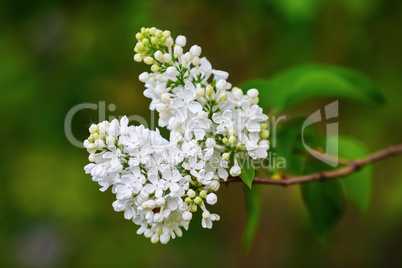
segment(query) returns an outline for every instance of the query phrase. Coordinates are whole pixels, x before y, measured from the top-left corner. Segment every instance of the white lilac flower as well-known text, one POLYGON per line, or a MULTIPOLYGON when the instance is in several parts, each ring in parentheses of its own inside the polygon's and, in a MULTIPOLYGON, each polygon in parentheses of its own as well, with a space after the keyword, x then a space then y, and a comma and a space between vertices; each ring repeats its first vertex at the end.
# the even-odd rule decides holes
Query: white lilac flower
POLYGON ((111 187, 117 199, 113 203, 114 210, 124 212, 124 217, 140 227, 136 232, 150 238, 153 243, 160 242, 164 244, 178 236, 182 236, 182 228, 187 229, 198 207, 202 210, 202 228, 212 228, 213 222, 219 220, 219 216, 207 210, 206 205, 212 206, 219 200, 214 192, 218 191, 221 180, 226 181, 229 175, 237 176, 242 172, 238 162, 240 157, 255 159, 266 158, 269 147, 268 133, 266 122, 268 118, 258 105, 258 90, 250 88, 245 95, 241 89, 234 87, 227 81, 228 73, 213 69, 211 63, 204 57, 200 58, 201 47, 193 45, 188 52, 183 49, 188 41, 184 36, 177 37, 174 43, 169 31, 162 31, 155 28, 143 28, 136 36, 138 42, 135 47, 135 60, 151 65, 151 72, 143 72, 138 79, 145 84, 144 96, 151 99, 149 108, 159 113, 158 125, 171 131, 169 140, 162 137, 158 129, 154 131, 141 126, 129 126, 129 119, 125 116, 119 120, 105 121, 98 124, 92 124, 89 129, 90 135, 84 142, 84 146, 90 154, 89 159, 91 163, 85 166, 85 172, 92 175, 92 180, 98 183, 102 192, 111 187))

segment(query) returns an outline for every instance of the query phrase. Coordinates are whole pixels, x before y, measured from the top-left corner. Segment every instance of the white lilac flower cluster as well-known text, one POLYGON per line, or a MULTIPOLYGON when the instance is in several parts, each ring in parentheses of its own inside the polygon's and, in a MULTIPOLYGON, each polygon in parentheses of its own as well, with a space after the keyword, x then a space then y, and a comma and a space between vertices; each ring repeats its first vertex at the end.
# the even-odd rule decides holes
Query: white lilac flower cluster
POLYGON ((258 105, 258 90, 252 88, 244 95, 242 90, 227 83, 228 73, 212 69, 210 62, 205 57, 200 58, 201 48, 195 44, 185 54, 183 48, 186 44, 186 37, 178 36, 174 42, 169 31, 162 31, 155 28, 143 28, 136 36, 138 42, 135 47, 135 60, 151 65, 151 73, 144 72, 138 77, 145 85, 144 95, 152 100, 149 109, 159 111, 159 127, 167 127, 171 132, 169 140, 162 137, 158 130, 152 131, 142 126, 129 126, 128 117, 92 125, 89 130, 91 134, 84 144, 90 154, 89 159, 91 163, 84 168, 101 187, 102 192, 110 187, 116 196, 113 206, 116 211, 124 211, 124 217, 131 220, 140 227, 137 232, 151 238, 151 242, 167 243, 171 239, 182 235, 182 228, 187 230, 193 213, 200 208, 202 212, 202 228, 212 228, 213 221, 219 220, 219 216, 209 212, 206 205, 213 205, 218 201, 215 192, 219 189, 220 181, 226 181, 229 175, 238 177, 242 172, 241 163, 248 158, 256 160, 266 158, 269 147, 267 124, 267 117, 258 105))

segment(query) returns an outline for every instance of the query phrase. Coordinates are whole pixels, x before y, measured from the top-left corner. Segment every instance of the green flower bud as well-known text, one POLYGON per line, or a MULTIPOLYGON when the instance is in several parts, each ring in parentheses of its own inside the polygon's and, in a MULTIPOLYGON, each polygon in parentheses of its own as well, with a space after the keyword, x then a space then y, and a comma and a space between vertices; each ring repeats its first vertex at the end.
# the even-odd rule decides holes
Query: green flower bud
POLYGON ((92 143, 95 141, 95 140, 92 134, 88 137, 88 141, 92 143))
POLYGON ((94 140, 96 140, 100 138, 99 134, 97 133, 93 133, 95 134, 92 134, 94 140))
POLYGON ((206 91, 207 95, 211 96, 213 92, 213 90, 212 86, 208 85, 206 88, 206 91))
POLYGON ((219 97, 218 101, 225 101, 227 98, 227 94, 225 93, 221 93, 219 97))
POLYGON ((158 72, 161 68, 161 67, 155 64, 153 66, 152 64, 151 71, 154 72, 158 72))
POLYGON ((143 39, 143 35, 141 33, 137 33, 136 35, 136 39, 139 41, 143 39))
POLYGON ((198 207, 197 206, 197 205, 193 203, 191 206, 190 211, 192 212, 196 212, 198 207))
POLYGON ((266 139, 269 137, 269 131, 267 130, 265 130, 260 133, 261 138, 266 139))
POLYGON ((189 204, 193 202, 193 201, 190 197, 186 197, 185 200, 186 203, 189 204))
POLYGON ((229 160, 230 156, 230 153, 225 153, 223 154, 222 155, 222 159, 226 161, 229 160))
POLYGON ((205 198, 207 194, 205 190, 203 190, 199 193, 199 197, 204 198, 205 198))
POLYGON ((234 145, 236 141, 236 137, 235 136, 231 136, 229 139, 229 144, 233 146, 234 145))
POLYGON ((197 205, 201 204, 202 203, 202 199, 198 196, 194 199, 194 203, 197 205))
POLYGON ((163 36, 163 32, 162 31, 158 29, 157 31, 156 29, 155 35, 157 38, 161 38, 163 36))
POLYGON ((236 147, 236 149, 241 150, 244 148, 244 144, 242 143, 238 143, 236 147))

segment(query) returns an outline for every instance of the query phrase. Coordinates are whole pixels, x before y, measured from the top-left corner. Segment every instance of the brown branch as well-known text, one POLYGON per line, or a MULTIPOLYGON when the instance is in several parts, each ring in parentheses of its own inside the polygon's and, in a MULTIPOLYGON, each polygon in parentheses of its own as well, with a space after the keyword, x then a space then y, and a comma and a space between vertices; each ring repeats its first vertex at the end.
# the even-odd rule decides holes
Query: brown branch
MULTIPOLYGON (((254 178, 253 184, 266 184, 286 186, 314 181, 324 180, 337 178, 342 177, 357 171, 366 166, 387 158, 393 156, 397 155, 402 153, 402 144, 396 146, 392 146, 386 149, 381 150, 361 159, 357 159, 350 162, 344 167, 335 170, 329 171, 324 171, 303 176, 295 177, 286 177, 286 176, 279 180, 275 179, 265 178, 254 178)), ((222 183, 239 182, 243 181, 238 177, 234 177, 226 180, 226 182, 222 180, 220 182, 222 183)))

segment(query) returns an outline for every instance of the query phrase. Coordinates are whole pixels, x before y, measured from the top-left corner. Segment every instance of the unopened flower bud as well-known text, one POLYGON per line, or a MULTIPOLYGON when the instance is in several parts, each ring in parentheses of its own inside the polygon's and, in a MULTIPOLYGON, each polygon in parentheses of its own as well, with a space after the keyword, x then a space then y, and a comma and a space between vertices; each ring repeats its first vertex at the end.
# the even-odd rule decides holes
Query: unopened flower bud
POLYGON ((174 54, 176 57, 180 57, 183 53, 183 50, 181 46, 175 46, 174 50, 174 54))
POLYGON ((186 37, 182 35, 178 35, 180 36, 177 36, 175 43, 179 46, 184 47, 186 44, 186 37))
POLYGON ((250 102, 251 105, 258 104, 259 100, 259 98, 257 97, 253 98, 252 98, 250 102))
POLYGON ((253 98, 258 97, 259 94, 258 90, 253 88, 254 89, 250 89, 247 91, 247 95, 251 98, 253 98))
POLYGON ((98 133, 95 133, 91 135, 93 137, 94 141, 100 138, 98 133))
POLYGON ((95 162, 96 161, 96 157, 94 153, 91 153, 88 158, 89 161, 91 162, 95 162))
POLYGON ((232 128, 227 131, 227 132, 229 136, 235 136, 236 134, 236 130, 232 128))
POLYGON ((236 145, 236 149, 240 150, 243 149, 244 145, 243 143, 239 143, 236 145))
POLYGON ((166 90, 164 86, 159 84, 160 85, 157 85, 154 89, 154 91, 157 96, 161 96, 162 94, 166 92, 166 90))
POLYGON ((192 189, 190 189, 187 191, 187 195, 191 198, 194 198, 196 196, 196 192, 192 189))
POLYGON ((187 182, 191 182, 192 180, 190 175, 185 175, 187 176, 184 176, 185 181, 187 182))
POLYGON ((151 71, 153 72, 157 72, 161 69, 160 66, 159 66, 155 64, 153 66, 152 64, 151 71))
POLYGON ((154 54, 155 59, 158 61, 163 61, 163 53, 160 51, 156 51, 154 54))
POLYGON ((167 107, 166 106, 165 104, 161 103, 160 103, 156 105, 156 111, 160 113, 161 113, 165 112, 167 107))
POLYGON ((136 39, 138 40, 142 40, 143 38, 143 36, 139 31, 136 35, 136 39))
POLYGON ((234 145, 236 141, 236 137, 234 136, 230 136, 229 140, 229 144, 231 144, 233 146, 234 145))
POLYGON ((201 47, 197 45, 193 45, 190 49, 190 53, 195 57, 199 57, 201 53, 201 47))
POLYGON ((188 211, 185 211, 182 215, 183 220, 188 221, 190 221, 192 218, 192 213, 188 211))
POLYGON ((138 53, 134 55, 134 60, 137 62, 141 62, 143 58, 142 58, 141 54, 138 53))
POLYGON ((227 137, 225 137, 222 139, 222 143, 226 145, 226 143, 227 145, 229 141, 227 137))
POLYGON ((163 36, 163 32, 161 30, 157 29, 155 33, 155 36, 159 38, 163 36))
POLYGON ((243 94, 242 90, 240 88, 236 87, 235 87, 232 89, 232 93, 235 99, 240 100, 238 99, 242 98, 243 94))
POLYGON ((222 91, 226 90, 227 83, 224 79, 220 79, 216 84, 216 86, 217 90, 221 90, 222 91))
POLYGON ((205 90, 202 88, 197 88, 196 91, 196 95, 199 97, 204 97, 205 95, 205 90))
POLYGON ((94 144, 96 148, 96 149, 100 150, 105 147, 105 144, 103 140, 101 139, 99 139, 95 141, 94 144))
POLYGON ((265 130, 266 129, 268 125, 265 123, 260 123, 260 126, 262 130, 265 130))
POLYGON ((178 71, 177 71, 176 67, 168 67, 166 70, 166 74, 170 76, 176 76, 178 75, 178 71))
POLYGON ((223 154, 222 155, 222 159, 226 161, 229 160, 230 156, 230 153, 225 153, 223 154))
MULTIPOLYGON (((145 47, 143 43, 142 42, 138 42, 136 45, 136 46, 139 50, 143 50, 145 47)), ((146 38, 145 40, 147 40, 146 38)))
POLYGON ((206 201, 209 205, 213 205, 216 204, 218 199, 217 198, 216 194, 214 193, 209 193, 206 197, 206 201))
POLYGON ((171 47, 173 44, 174 43, 172 38, 170 37, 168 37, 165 42, 165 46, 167 47, 171 47))
POLYGON ((212 95, 213 91, 213 90, 212 86, 208 85, 206 88, 206 92, 210 97, 212 95))
POLYGON ((193 56, 191 53, 187 52, 186 54, 185 52, 184 59, 187 63, 188 63, 192 62, 193 56))
POLYGON ((165 30, 164 32, 163 30, 163 35, 165 38, 169 38, 171 36, 171 32, 167 30, 165 30))
POLYGON ((219 190, 220 186, 220 185, 219 181, 215 180, 212 180, 211 183, 206 186, 206 189, 209 191, 213 191, 215 192, 219 190))
POLYGON ((237 165, 233 166, 232 166, 230 170, 230 175, 234 177, 237 176, 239 176, 241 173, 241 168, 237 165))
POLYGON ((92 134, 88 137, 87 141, 88 139, 88 142, 93 143, 95 140, 93 134, 92 134))
POLYGON ((146 72, 144 72, 139 75, 139 80, 144 83, 148 82, 149 80, 149 74, 146 72))
POLYGON ((198 196, 194 199, 194 203, 197 205, 201 204, 202 203, 202 199, 198 196))
POLYGON ((202 216, 204 219, 208 219, 210 216, 210 212, 206 211, 205 210, 202 214, 202 216))
POLYGON ((199 194, 199 195, 201 198, 205 198, 207 195, 206 191, 204 190, 202 190, 199 194))
POLYGON ((154 63, 154 59, 152 57, 148 56, 144 58, 144 63, 148 65, 152 65, 154 63))
POLYGON ((171 62, 172 61, 172 57, 171 54, 167 53, 165 53, 164 56, 164 61, 167 62, 171 62))
POLYGON ((153 45, 157 45, 159 43, 159 39, 155 37, 151 37, 151 42, 153 45))
POLYGON ((197 210, 197 205, 193 203, 191 206, 190 211, 192 212, 196 212, 197 210))
POLYGON ((89 132, 92 134, 98 131, 98 125, 94 124, 92 124, 89 129, 89 132))
POLYGON ((269 131, 267 130, 265 130, 261 132, 260 135, 262 139, 268 139, 269 135, 269 131))
POLYGON ((225 101, 227 98, 227 94, 225 93, 221 93, 218 99, 218 101, 225 101))
POLYGON ((191 204, 193 201, 190 197, 186 197, 185 200, 185 201, 187 204, 191 204))
POLYGON ((96 147, 94 143, 90 143, 85 147, 90 151, 96 150, 96 147))
POLYGON ((199 57, 194 57, 192 61, 192 64, 195 66, 199 66, 200 65, 200 61, 199 57))
POLYGON ((171 100, 169 93, 163 93, 161 96, 162 101, 165 102, 170 102, 170 98, 171 100))

